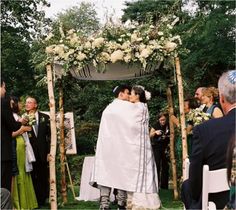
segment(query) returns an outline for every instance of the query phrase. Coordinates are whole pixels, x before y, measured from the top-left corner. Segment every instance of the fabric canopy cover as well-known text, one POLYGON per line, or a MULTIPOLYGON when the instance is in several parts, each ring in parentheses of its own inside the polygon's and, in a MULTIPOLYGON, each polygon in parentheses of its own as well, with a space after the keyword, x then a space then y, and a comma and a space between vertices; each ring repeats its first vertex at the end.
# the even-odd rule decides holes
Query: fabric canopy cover
MULTIPOLYGON (((70 69, 70 74, 71 72, 72 76, 79 80, 124 80, 138 78, 148 76, 152 74, 155 71, 160 68, 160 66, 161 62, 155 64, 148 64, 145 69, 140 65, 130 65, 119 62, 115 63, 111 63, 106 65, 106 69, 104 72, 100 72, 92 65, 88 65, 85 67, 81 69, 74 68, 70 69)), ((61 77, 63 70, 63 65, 55 63, 54 64, 54 70, 57 76, 61 77)))

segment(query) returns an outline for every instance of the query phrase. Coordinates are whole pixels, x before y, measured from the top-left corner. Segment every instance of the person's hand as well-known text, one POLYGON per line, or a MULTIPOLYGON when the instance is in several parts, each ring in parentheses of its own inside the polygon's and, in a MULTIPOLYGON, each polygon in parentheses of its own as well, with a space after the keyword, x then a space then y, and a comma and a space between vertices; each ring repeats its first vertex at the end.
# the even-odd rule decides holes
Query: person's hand
POLYGON ((156 135, 160 135, 158 136, 162 135, 163 131, 161 130, 157 130, 155 131, 156 135))
POLYGON ((49 154, 51 153, 47 154, 47 162, 49 162, 53 160, 53 158, 51 154, 49 154))
POLYGON ((32 127, 30 126, 21 126, 21 129, 23 133, 26 132, 33 130, 32 129, 32 127))
POLYGON ((18 122, 21 122, 22 125, 26 125, 28 123, 29 119, 25 118, 20 118, 19 117, 18 122))

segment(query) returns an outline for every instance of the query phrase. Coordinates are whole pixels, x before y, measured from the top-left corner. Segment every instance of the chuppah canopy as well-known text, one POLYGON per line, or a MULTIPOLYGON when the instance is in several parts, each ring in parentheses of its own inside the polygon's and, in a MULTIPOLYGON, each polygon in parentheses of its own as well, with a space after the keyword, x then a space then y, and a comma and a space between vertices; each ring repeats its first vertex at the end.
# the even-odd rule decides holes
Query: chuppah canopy
MULTIPOLYGON (((92 65, 88 65, 80 69, 73 67, 69 70, 72 76, 79 80, 124 80, 138 78, 144 77, 148 76, 157 71, 160 67, 162 63, 163 62, 157 62, 156 65, 152 64, 148 64, 145 69, 140 65, 130 65, 119 62, 113 64, 111 63, 107 64, 106 66, 106 70, 102 72, 98 72, 96 68, 92 65)), ((55 74, 58 78, 61 78, 63 71, 63 65, 57 64, 59 63, 55 63, 54 62, 53 67, 55 74)))
MULTIPOLYGON (((52 75, 55 74, 57 78, 61 79, 69 73, 76 78, 82 80, 122 80, 136 78, 150 75, 160 68, 162 62, 169 59, 171 64, 175 58, 175 66, 178 83, 181 127, 183 151, 183 159, 187 158, 187 150, 185 118, 183 103, 183 89, 182 80, 178 55, 183 49, 181 47, 182 42, 179 35, 173 35, 173 27, 178 22, 179 18, 175 16, 162 17, 159 23, 154 24, 150 23, 140 25, 135 22, 129 24, 113 25, 107 25, 103 28, 92 35, 83 36, 72 29, 66 32, 66 36, 61 26, 59 29, 61 36, 59 41, 57 36, 51 35, 44 41, 47 45, 45 51, 47 55, 47 70, 48 88, 50 103, 51 128, 52 134, 50 156, 49 162, 50 166, 50 200, 52 209, 57 209, 56 197, 55 172, 56 138, 55 113, 55 106, 53 86, 54 80, 52 75)), ((173 190, 177 191, 177 187, 173 190)))

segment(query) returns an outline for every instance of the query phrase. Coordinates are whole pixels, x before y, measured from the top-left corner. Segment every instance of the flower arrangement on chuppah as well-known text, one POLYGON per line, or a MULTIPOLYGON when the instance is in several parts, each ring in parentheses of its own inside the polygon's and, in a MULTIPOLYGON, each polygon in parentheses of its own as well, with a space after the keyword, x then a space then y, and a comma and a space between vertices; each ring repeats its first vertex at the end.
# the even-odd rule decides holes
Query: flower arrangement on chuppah
MULTIPOLYGON (((157 61, 162 61, 169 56, 176 56, 181 44, 181 39, 179 35, 172 35, 172 30, 175 24, 178 22, 179 18, 175 16, 170 17, 162 18, 157 25, 149 23, 145 24, 139 24, 136 22, 127 22, 124 24, 117 24, 119 25, 109 24, 105 25, 100 31, 90 36, 84 36, 80 35, 73 29, 67 31, 66 35, 63 34, 61 40, 57 43, 46 47, 46 50, 48 61, 62 64, 65 70, 75 67, 81 69, 88 65, 93 65, 97 70, 102 72, 106 70, 106 64, 120 62, 130 65, 135 65, 133 64, 141 65, 144 70, 149 63, 157 63, 157 61)), ((50 35, 47 40, 51 39, 52 35, 50 35)))
POLYGON ((195 126, 198 125, 210 119, 211 119, 211 115, 208 113, 203 112, 200 108, 195 108, 197 109, 192 109, 186 116, 187 121, 192 123, 194 127, 195 126))

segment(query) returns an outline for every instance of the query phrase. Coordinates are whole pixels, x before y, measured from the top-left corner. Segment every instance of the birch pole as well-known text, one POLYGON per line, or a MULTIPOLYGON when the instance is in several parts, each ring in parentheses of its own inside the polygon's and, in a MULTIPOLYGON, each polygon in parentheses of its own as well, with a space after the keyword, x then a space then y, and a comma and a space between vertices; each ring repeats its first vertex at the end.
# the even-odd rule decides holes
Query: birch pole
POLYGON ((167 98, 169 113, 169 119, 170 137, 170 155, 172 170, 173 184, 174 196, 174 200, 177 200, 179 196, 178 194, 177 183, 177 176, 176 167, 175 150, 175 146, 174 139, 175 141, 174 125, 173 121, 171 119, 174 114, 173 102, 171 89, 169 86, 167 89, 167 98))
POLYGON ((60 121, 60 155, 61 173, 61 195, 63 203, 67 203, 67 188, 66 183, 65 166, 65 137, 64 114, 64 108, 63 106, 64 104, 63 87, 62 83, 62 79, 60 79, 58 80, 59 86, 59 103, 60 121))
MULTIPOLYGON (((185 163, 184 165, 185 160, 188 156, 187 147, 187 136, 185 120, 184 105, 184 100, 183 85, 181 72, 180 65, 179 57, 176 57, 175 60, 176 71, 178 86, 179 105, 180 115, 181 130, 182 142, 182 160, 183 158, 182 173, 183 175, 187 173, 185 173, 185 163)), ((183 177, 184 181, 186 178, 187 177, 183 177)))
POLYGON ((56 179, 56 171, 55 162, 56 152, 57 140, 56 121, 56 117, 54 93, 53 85, 52 68, 51 64, 47 64, 46 67, 47 73, 48 93, 49 97, 50 117, 51 140, 51 141, 49 158, 48 156, 49 163, 50 181, 50 197, 49 197, 51 208, 53 210, 57 210, 57 198, 56 179))

